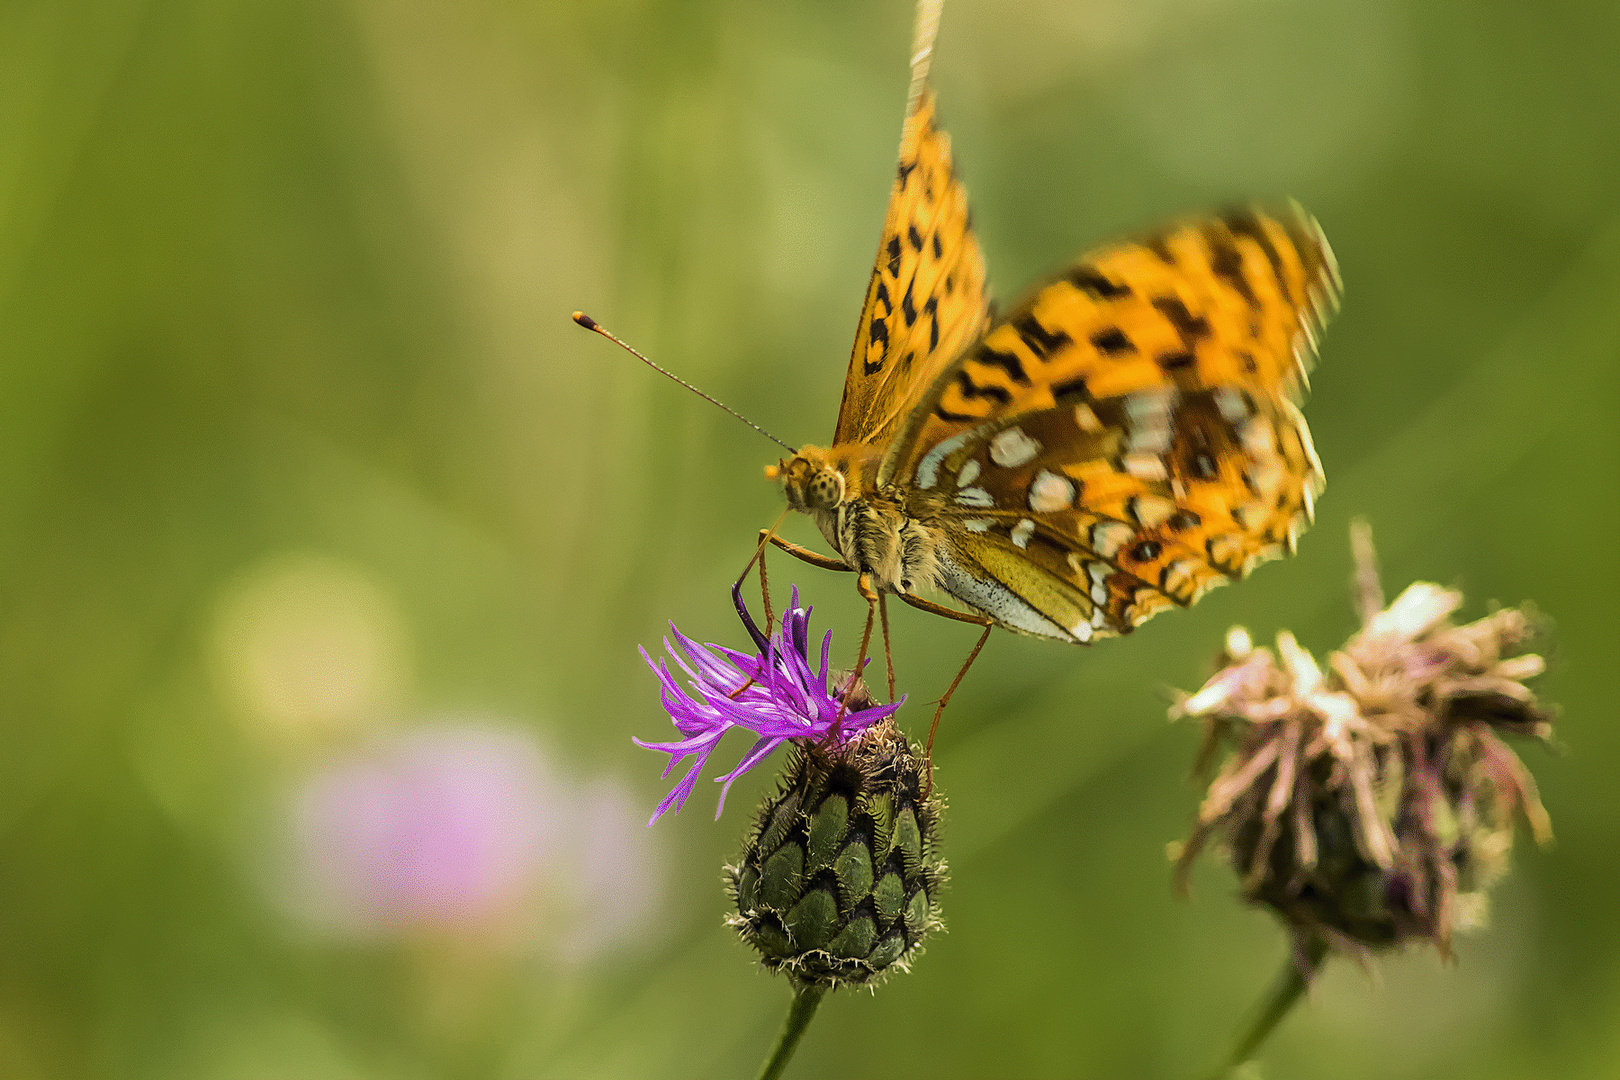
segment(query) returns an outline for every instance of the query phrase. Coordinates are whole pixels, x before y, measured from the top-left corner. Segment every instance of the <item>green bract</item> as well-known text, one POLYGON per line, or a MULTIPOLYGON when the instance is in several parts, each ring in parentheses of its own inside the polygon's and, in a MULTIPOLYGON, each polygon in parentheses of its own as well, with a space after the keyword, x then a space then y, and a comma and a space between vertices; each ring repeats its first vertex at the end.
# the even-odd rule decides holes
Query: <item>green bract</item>
POLYGON ((738 909, 728 920, 771 970, 783 970, 801 984, 828 986, 869 983, 891 969, 905 970, 927 932, 940 925, 937 897, 946 877, 935 843, 941 800, 925 795, 926 767, 890 719, 885 718, 847 742, 829 739, 817 744, 795 744, 780 790, 764 803, 738 866, 726 868, 727 883, 738 909))

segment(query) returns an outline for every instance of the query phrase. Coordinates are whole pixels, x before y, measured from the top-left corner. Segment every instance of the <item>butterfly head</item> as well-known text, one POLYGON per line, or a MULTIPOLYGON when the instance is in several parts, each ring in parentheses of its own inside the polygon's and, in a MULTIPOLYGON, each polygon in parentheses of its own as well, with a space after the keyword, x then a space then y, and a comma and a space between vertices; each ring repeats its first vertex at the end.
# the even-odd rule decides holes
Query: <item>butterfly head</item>
POLYGON ((766 469, 768 477, 781 480, 784 494, 790 507, 796 510, 808 512, 832 509, 844 501, 846 490, 845 475, 831 461, 828 451, 815 447, 805 446, 791 460, 766 469))

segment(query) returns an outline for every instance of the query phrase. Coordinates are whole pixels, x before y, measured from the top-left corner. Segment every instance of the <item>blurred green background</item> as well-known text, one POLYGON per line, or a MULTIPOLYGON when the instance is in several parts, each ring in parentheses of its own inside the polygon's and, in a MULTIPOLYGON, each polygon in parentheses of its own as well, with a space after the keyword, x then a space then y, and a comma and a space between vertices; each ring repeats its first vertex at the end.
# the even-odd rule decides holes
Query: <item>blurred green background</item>
MULTIPOLYGON (((444 0, 4 0, 0 24, 0 1077, 243 1080, 744 1076, 757 1068, 788 998, 722 926, 719 876, 769 775, 749 776, 717 825, 707 783, 685 813, 645 830, 663 760, 629 743, 670 731, 635 646, 656 644, 669 617, 702 640, 741 641, 724 592, 781 498, 759 475, 776 448, 567 322, 576 306, 792 442, 828 439, 894 161, 912 13, 906 2, 444 0)), ((1266 1076, 1306 1078, 1620 1076, 1620 733, 1614 703, 1620 622, 1620 10, 1608 0, 1535 4, 1454 0, 1049 0, 1016 5, 950 0, 934 73, 1001 299, 1105 236, 1234 199, 1296 195, 1321 218, 1348 288, 1306 407, 1330 483, 1298 557, 1089 651, 997 634, 949 711, 936 758, 949 812, 947 923, 911 976, 828 999, 794 1067, 800 1077, 1192 1077, 1207 1069, 1284 958, 1284 937, 1207 857, 1189 903, 1171 897, 1165 843, 1183 835, 1199 795, 1185 780, 1199 732, 1165 722, 1166 688, 1198 686, 1229 623, 1266 638, 1285 625, 1323 654, 1350 631, 1348 521, 1371 518, 1391 592, 1418 577, 1465 588, 1469 616, 1530 599, 1555 621, 1544 695, 1563 706, 1559 754, 1524 747, 1559 833, 1550 851, 1521 842, 1487 933, 1460 940, 1455 966, 1420 952, 1388 960, 1375 980, 1340 962, 1267 1050, 1266 1076)), ((896 661, 915 702, 942 691, 974 632, 898 609, 896 661)), ((797 580, 851 654, 863 611, 848 580, 777 561, 776 583, 797 580)))

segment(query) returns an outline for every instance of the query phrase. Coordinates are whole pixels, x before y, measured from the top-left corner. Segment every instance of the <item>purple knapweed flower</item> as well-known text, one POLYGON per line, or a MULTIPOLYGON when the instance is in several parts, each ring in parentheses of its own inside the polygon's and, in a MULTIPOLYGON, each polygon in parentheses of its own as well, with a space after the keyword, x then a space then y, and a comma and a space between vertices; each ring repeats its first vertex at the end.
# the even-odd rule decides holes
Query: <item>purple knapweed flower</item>
POLYGON ((695 758, 685 775, 658 805, 648 825, 672 808, 683 808, 701 770, 725 733, 732 728, 744 728, 759 737, 733 770, 715 780, 722 785, 715 818, 719 817, 731 784, 789 739, 844 741, 894 713, 904 701, 851 710, 845 702, 854 672, 829 687, 830 630, 821 641, 819 672, 810 662, 808 628, 810 608, 801 607, 796 586, 788 609, 782 616, 780 631, 767 638, 754 623, 741 596, 740 585, 732 587, 733 602, 759 653, 747 653, 694 641, 669 624, 677 646, 664 639, 665 649, 688 678, 691 694, 684 691, 664 660, 654 660, 643 647, 641 654, 659 678, 663 704, 683 739, 655 744, 635 739, 637 745, 671 755, 664 776, 689 757, 695 758))

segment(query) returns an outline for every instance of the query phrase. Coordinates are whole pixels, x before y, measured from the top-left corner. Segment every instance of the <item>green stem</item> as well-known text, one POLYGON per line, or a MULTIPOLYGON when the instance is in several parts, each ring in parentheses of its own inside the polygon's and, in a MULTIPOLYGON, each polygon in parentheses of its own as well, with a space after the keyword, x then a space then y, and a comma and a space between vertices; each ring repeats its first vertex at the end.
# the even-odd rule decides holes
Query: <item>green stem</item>
POLYGON ((795 984, 794 996, 777 1042, 770 1056, 765 1063, 759 1076, 759 1080, 776 1080, 791 1059, 802 1036, 814 1015, 826 991, 825 987, 802 984, 795 984))
POLYGON ((1303 995, 1328 952, 1328 945, 1321 937, 1313 935, 1305 940, 1301 955, 1292 955, 1286 960, 1284 969, 1252 1024, 1236 1045, 1225 1064, 1210 1080, 1226 1080, 1234 1075, 1240 1066, 1249 1061, 1303 995))

